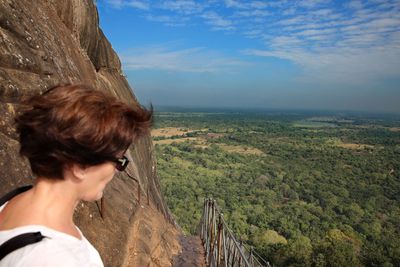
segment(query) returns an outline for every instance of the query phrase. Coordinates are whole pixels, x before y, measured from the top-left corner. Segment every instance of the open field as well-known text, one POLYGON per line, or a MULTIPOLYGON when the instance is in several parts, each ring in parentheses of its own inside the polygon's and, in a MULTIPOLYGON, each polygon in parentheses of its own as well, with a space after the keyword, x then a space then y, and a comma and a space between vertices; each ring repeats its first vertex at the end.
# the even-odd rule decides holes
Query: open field
POLYGON ((337 125, 333 123, 329 122, 314 121, 308 120, 302 120, 300 121, 294 122, 293 125, 295 127, 313 128, 330 127, 337 127, 337 125))
POLYGON ((347 143, 340 143, 336 145, 339 147, 350 149, 357 149, 355 150, 362 149, 371 148, 371 149, 375 147, 372 145, 363 144, 347 143))
POLYGON ((151 131, 151 135, 154 137, 164 136, 164 137, 181 136, 182 136, 190 132, 194 132, 193 131, 189 131, 188 129, 172 127, 167 127, 165 128, 155 129, 151 131))
POLYGON ((155 144, 164 145, 168 145, 174 143, 174 142, 179 143, 185 142, 188 141, 196 141, 199 139, 195 137, 184 137, 182 138, 166 139, 160 140, 156 140, 152 142, 155 144))
POLYGON ((264 152, 256 148, 254 148, 243 146, 233 145, 219 144, 215 144, 218 146, 223 150, 227 152, 234 153, 244 154, 249 155, 264 155, 264 152))
POLYGON ((205 132, 209 129, 196 129, 196 130, 178 127, 166 127, 162 128, 153 129, 150 134, 154 137, 164 137, 166 138, 176 136, 187 136, 185 135, 192 133, 205 132))
MULTIPOLYGON (((194 146, 195 147, 204 149, 209 147, 210 146, 207 142, 206 138, 202 137, 184 137, 180 138, 167 139, 159 140, 154 140, 153 142, 154 144, 163 145, 169 145, 175 142, 177 143, 188 142, 192 142, 194 146)), ((230 153, 235 153, 251 155, 264 155, 264 153, 260 150, 256 148, 246 147, 246 146, 219 144, 214 144, 219 147, 223 150, 230 153)))

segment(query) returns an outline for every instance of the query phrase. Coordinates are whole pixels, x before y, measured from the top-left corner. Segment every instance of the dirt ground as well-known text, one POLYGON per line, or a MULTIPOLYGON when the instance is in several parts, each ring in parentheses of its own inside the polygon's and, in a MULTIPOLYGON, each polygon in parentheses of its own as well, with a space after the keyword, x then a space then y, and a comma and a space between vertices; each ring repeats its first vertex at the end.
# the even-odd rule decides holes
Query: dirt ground
MULTIPOLYGON (((223 134, 208 133, 203 136, 195 137, 185 137, 186 134, 193 132, 203 131, 207 131, 208 129, 195 130, 189 129, 170 127, 166 127, 152 130, 152 137, 164 137, 167 139, 159 140, 153 140, 153 144, 166 145, 172 144, 173 142, 179 143, 189 141, 196 142, 195 147, 208 148, 207 139, 218 138, 223 136, 223 134), (167 138, 173 136, 182 136, 182 138, 167 138)), ((257 155, 265 155, 261 150, 254 148, 242 146, 238 146, 222 144, 217 144, 222 150, 232 153, 246 154, 257 155)))
POLYGON ((339 147, 350 149, 361 149, 372 148, 375 146, 364 144, 347 143, 341 143, 336 145, 339 147))
POLYGON ((166 127, 166 128, 153 129, 150 134, 154 137, 158 137, 162 136, 166 137, 170 137, 178 135, 183 135, 193 131, 187 129, 181 128, 170 127, 166 127))

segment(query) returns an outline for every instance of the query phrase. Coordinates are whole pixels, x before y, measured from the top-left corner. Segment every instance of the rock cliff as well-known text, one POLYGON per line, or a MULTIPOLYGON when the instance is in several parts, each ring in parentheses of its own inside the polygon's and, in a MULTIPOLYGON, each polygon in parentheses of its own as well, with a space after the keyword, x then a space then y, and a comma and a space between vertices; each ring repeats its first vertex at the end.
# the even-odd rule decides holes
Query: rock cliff
MULTIPOLYGON (((21 159, 18 153, 19 148, 13 124, 14 115, 22 98, 41 92, 59 83, 85 83, 102 90, 109 91, 131 105, 138 104, 131 88, 122 74, 120 60, 99 27, 99 20, 97 10, 92 0, 1 0, 0 5, 0 180, 0 195, 20 185, 33 183, 28 162, 21 159)), ((106 266, 169 266, 169 260, 178 249, 177 238, 178 231, 169 222, 170 215, 164 203, 155 170, 155 163, 150 135, 140 139, 136 145, 127 154, 134 160, 128 169, 131 177, 119 173, 105 191, 103 203, 81 203, 77 208, 75 221, 90 241, 98 248, 106 266), (99 215, 102 209, 104 219, 99 215), (138 201, 140 191, 141 202, 138 201)))

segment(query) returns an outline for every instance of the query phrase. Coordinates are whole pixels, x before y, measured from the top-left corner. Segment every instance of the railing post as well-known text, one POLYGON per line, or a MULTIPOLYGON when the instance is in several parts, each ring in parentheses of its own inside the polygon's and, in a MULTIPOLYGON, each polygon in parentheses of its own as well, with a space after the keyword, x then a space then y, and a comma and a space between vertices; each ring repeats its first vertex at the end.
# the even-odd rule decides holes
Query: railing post
POLYGON ((232 252, 231 243, 232 243, 230 238, 227 239, 228 244, 227 255, 227 265, 229 265, 231 260, 232 252))
MULTIPOLYGON (((242 248, 242 239, 239 244, 239 250, 243 251, 242 248)), ((242 257, 239 257, 239 267, 241 267, 242 259, 242 257)))
POLYGON ((222 239, 221 241, 222 237, 223 226, 222 219, 222 214, 219 214, 218 222, 217 239, 217 267, 221 266, 220 265, 221 257, 222 239))
POLYGON ((237 250, 235 246, 233 246, 233 250, 232 261, 232 265, 230 266, 234 267, 235 262, 236 258, 236 250, 237 250))
POLYGON ((203 223, 203 241, 205 246, 206 246, 207 240, 207 233, 208 225, 207 227, 208 217, 208 201, 206 198, 204 202, 204 206, 203 223))
POLYGON ((207 201, 207 208, 206 217, 207 215, 206 222, 206 248, 205 246, 206 252, 206 264, 209 264, 209 260, 210 244, 210 226, 210 222, 211 202, 209 198, 207 201))
POLYGON ((210 249, 209 259, 208 261, 211 267, 211 263, 214 257, 215 241, 215 213, 214 200, 212 200, 211 203, 211 222, 210 237, 210 241, 209 245, 210 249))
MULTIPOLYGON (((223 255, 224 265, 226 267, 228 266, 227 257, 226 239, 224 227, 222 230, 223 249, 224 253, 223 255)), ((220 215, 223 216, 223 214, 220 215)))
POLYGON ((248 260, 252 267, 253 265, 254 267, 253 254, 253 249, 254 248, 250 247, 249 259, 248 260))
POLYGON ((252 252, 252 248, 250 247, 249 249, 247 261, 250 265, 250 266, 254 266, 252 252))

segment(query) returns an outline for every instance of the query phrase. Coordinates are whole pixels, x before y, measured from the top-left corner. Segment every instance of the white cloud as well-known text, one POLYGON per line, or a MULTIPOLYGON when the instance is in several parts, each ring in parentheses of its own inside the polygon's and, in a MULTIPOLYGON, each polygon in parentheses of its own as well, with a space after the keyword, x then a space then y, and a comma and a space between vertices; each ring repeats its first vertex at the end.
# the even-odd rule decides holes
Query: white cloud
POLYGON ((289 7, 284 9, 283 8, 282 13, 285 17, 286 16, 294 15, 296 12, 296 8, 294 7, 289 7))
POLYGON ((159 15, 155 15, 149 14, 144 17, 149 21, 158 22, 160 22, 168 26, 177 27, 181 27, 186 26, 186 25, 190 19, 188 17, 182 16, 177 16, 159 15))
POLYGON ((394 30, 399 30, 400 23, 400 19, 398 18, 383 18, 381 19, 377 19, 369 22, 365 24, 365 27, 369 28, 373 30, 378 30, 383 29, 387 31, 394 30))
POLYGON ((150 7, 149 3, 146 1, 128 0, 107 0, 105 1, 113 7, 116 8, 130 7, 143 10, 148 10, 150 7))
POLYGON ((123 0, 106 0, 106 3, 110 5, 115 8, 121 8, 124 4, 125 1, 123 0))
POLYGON ((400 53, 399 46, 395 44, 391 45, 383 45, 379 47, 359 49, 361 48, 348 48, 350 46, 330 48, 322 48, 315 51, 299 48, 277 50, 248 50, 244 51, 245 54, 250 55, 266 57, 275 57, 291 61, 303 68, 303 80, 334 83, 361 84, 367 84, 372 81, 382 79, 389 76, 400 76, 400 53))
POLYGON ((233 0, 225 0, 225 3, 226 7, 231 8, 238 8, 243 9, 247 8, 247 5, 244 3, 239 1, 233 0))
POLYGON ((150 21, 160 22, 167 23, 172 23, 174 20, 171 16, 163 15, 158 16, 149 14, 150 15, 146 15, 146 19, 150 21))
MULTIPOLYGON (((354 0, 343 3, 329 0, 300 0, 296 1, 280 0, 269 1, 211 0, 205 1, 183 0, 178 1, 106 0, 114 8, 133 7, 140 10, 142 16, 149 20, 173 26, 202 25, 210 30, 228 31, 246 38, 257 39, 266 46, 255 49, 248 49, 246 53, 255 56, 277 57, 294 62, 304 70, 308 78, 320 75, 338 78, 357 76, 365 75, 365 81, 375 77, 383 77, 385 73, 399 75, 400 49, 400 0, 354 0)), ((136 58, 129 56, 125 57, 125 64, 131 68, 151 67, 164 69, 194 71, 200 71, 221 69, 229 60, 225 58, 219 62, 213 59, 207 63, 200 57, 211 56, 202 48, 182 50, 154 48, 145 50, 146 58, 141 54, 135 54, 136 58), (168 64, 162 61, 173 63, 168 64)))
POLYGON ((149 8, 149 4, 145 2, 141 1, 130 1, 127 3, 127 7, 128 6, 135 8, 144 10, 148 10, 149 8))
POLYGON ((316 41, 320 43, 318 44, 325 43, 329 43, 331 41, 331 37, 328 35, 313 35, 311 36, 307 36, 307 40, 316 41))
POLYGON ((303 41, 297 37, 293 36, 277 36, 279 37, 275 37, 271 40, 270 40, 272 48, 273 47, 278 47, 276 48, 283 47, 296 47, 303 44, 305 42, 303 41))
POLYGON ((226 7, 230 8, 247 9, 264 9, 270 6, 270 3, 265 1, 247 1, 229 0, 225 0, 225 3, 226 7))
POLYGON ((295 16, 290 18, 277 21, 277 24, 284 25, 296 25, 300 23, 303 23, 307 21, 307 17, 303 16, 295 16))
POLYGON ((338 30, 334 29, 311 29, 302 31, 296 33, 296 35, 301 36, 307 36, 322 35, 331 34, 336 32, 338 30))
POLYGON ((250 3, 250 5, 252 8, 259 9, 263 9, 268 7, 268 2, 260 1, 254 1, 250 3))
POLYGON ((217 52, 207 50, 204 48, 199 47, 184 49, 176 49, 167 45, 166 47, 159 46, 155 46, 143 48, 132 49, 129 53, 125 53, 121 55, 122 65, 125 70, 140 69, 145 69, 160 70, 176 72, 189 72, 196 73, 209 72, 213 73, 224 72, 233 72, 237 67, 246 65, 249 63, 232 58, 227 57, 217 52))
POLYGON ((332 14, 333 12, 333 10, 326 8, 323 9, 315 10, 309 13, 315 16, 323 16, 325 17, 332 14))
POLYGON ((208 24, 213 26, 213 29, 220 30, 234 30, 235 28, 233 25, 232 21, 225 19, 213 11, 209 11, 204 13, 200 16, 205 20, 205 22, 208 24))
POLYGON ((167 1, 163 2, 160 6, 161 8, 169 10, 184 14, 192 14, 201 12, 204 8, 202 5, 191 0, 183 0, 179 1, 167 1))
POLYGON ((257 10, 244 10, 236 12, 235 15, 239 17, 263 17, 267 16, 271 14, 269 11, 256 9, 257 10))
POLYGON ((364 6, 363 2, 360 0, 354 0, 350 1, 347 5, 347 7, 348 7, 352 9, 359 10, 363 8, 364 6))
POLYGON ((302 0, 298 2, 298 5, 303 7, 312 8, 322 4, 325 4, 331 2, 328 0, 302 0))
POLYGON ((253 30, 248 30, 244 32, 244 35, 249 38, 257 38, 262 34, 262 30, 258 29, 251 29, 253 30))

